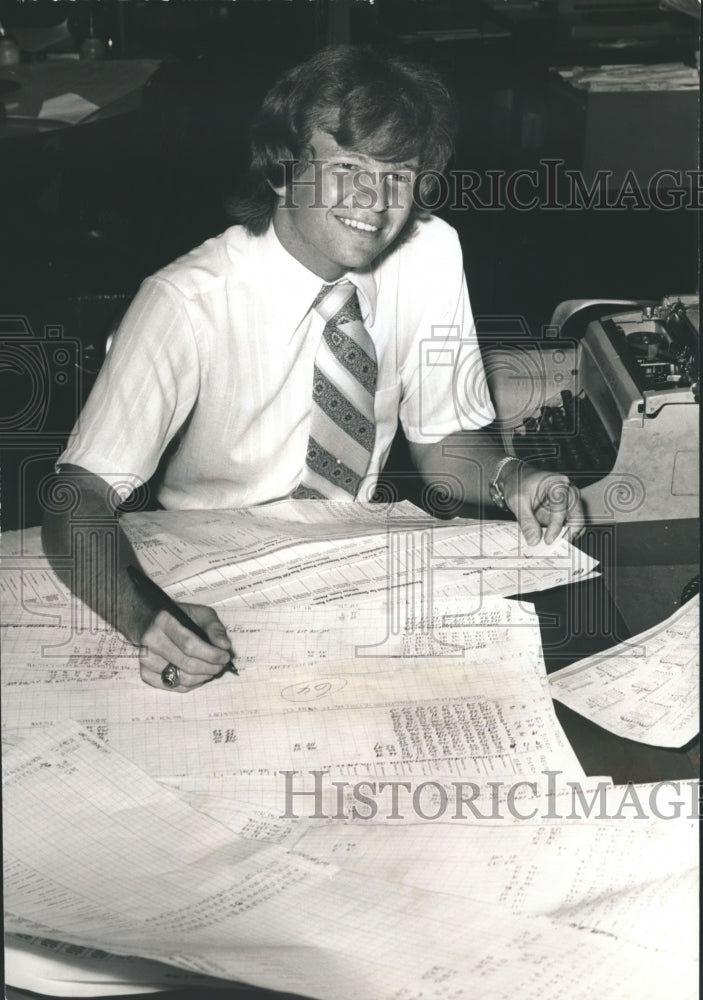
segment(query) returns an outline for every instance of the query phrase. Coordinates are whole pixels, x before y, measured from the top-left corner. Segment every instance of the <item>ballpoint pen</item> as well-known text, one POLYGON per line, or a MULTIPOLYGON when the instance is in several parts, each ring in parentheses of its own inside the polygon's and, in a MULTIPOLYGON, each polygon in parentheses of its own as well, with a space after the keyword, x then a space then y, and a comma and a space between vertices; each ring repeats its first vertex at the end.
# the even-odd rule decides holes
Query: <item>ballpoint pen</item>
MULTIPOLYGON (((164 591, 139 569, 131 565, 126 570, 139 595, 149 607, 157 611, 164 610, 192 633, 210 645, 213 645, 205 631, 190 618, 164 591)), ((238 671, 232 659, 223 667, 221 673, 228 671, 238 675, 238 671)))

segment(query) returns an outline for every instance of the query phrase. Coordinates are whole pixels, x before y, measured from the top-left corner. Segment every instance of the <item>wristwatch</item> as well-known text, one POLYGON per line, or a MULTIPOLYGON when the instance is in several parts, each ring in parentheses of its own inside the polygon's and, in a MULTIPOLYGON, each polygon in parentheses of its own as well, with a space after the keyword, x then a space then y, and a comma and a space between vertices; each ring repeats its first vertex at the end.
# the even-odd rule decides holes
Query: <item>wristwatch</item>
POLYGON ((511 462, 518 462, 518 464, 522 464, 520 459, 515 456, 506 456, 499 461, 495 471, 494 476, 489 482, 488 490, 491 499, 500 510, 507 512, 509 509, 507 505, 504 492, 500 483, 500 476, 507 464, 511 462))

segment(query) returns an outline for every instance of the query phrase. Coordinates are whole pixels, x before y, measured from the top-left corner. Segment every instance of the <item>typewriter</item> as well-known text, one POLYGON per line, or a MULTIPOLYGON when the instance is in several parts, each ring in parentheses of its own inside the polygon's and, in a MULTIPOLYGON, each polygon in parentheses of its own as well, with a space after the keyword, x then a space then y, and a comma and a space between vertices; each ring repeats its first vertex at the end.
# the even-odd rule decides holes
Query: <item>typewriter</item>
POLYGON ((653 521, 698 517, 699 473, 699 301, 694 296, 667 297, 660 303, 617 305, 571 302, 559 305, 541 341, 486 353, 486 367, 506 451, 545 469, 567 473, 580 489, 587 515, 592 522, 653 521))

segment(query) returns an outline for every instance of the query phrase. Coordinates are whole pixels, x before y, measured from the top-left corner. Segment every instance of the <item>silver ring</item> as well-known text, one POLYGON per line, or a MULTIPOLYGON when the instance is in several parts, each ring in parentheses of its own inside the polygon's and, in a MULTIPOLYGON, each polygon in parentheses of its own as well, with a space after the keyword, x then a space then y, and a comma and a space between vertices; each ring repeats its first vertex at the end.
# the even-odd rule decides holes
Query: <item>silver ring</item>
POLYGON ((178 668, 174 665, 169 663, 161 672, 161 679, 164 686, 168 688, 175 688, 179 686, 180 680, 180 673, 178 668))

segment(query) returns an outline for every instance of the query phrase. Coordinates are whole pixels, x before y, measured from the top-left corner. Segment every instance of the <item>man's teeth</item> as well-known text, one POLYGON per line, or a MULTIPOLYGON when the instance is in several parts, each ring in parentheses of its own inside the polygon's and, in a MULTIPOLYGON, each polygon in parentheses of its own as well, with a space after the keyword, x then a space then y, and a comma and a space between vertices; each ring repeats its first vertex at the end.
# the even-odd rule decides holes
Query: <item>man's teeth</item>
POLYGON ((368 232, 378 232, 378 227, 356 220, 342 217, 341 220, 347 227, 358 229, 368 232))

